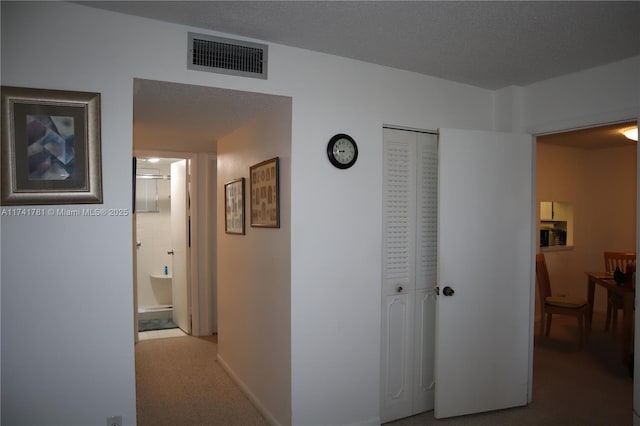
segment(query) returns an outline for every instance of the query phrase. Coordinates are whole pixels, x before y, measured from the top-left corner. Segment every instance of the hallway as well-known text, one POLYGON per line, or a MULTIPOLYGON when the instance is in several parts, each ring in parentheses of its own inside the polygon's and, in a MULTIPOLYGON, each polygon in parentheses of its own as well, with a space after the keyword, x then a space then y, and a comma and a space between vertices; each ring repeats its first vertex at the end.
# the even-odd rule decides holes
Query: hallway
POLYGON ((216 361, 217 347, 217 335, 209 337, 194 337, 190 336, 140 340, 135 347, 137 422, 137 426, 197 426, 233 426, 262 426, 268 424, 255 407, 216 361))

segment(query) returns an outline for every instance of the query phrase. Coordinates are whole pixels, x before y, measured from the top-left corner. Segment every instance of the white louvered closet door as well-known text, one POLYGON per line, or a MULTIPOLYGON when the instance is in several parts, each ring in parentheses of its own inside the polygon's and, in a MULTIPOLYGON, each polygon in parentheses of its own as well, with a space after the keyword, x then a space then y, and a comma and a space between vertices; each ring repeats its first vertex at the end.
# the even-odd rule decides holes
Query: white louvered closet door
POLYGON ((381 387, 381 421, 385 422, 433 409, 434 333, 435 295, 433 287, 436 280, 437 218, 437 136, 430 134, 384 128, 383 181, 383 245, 381 387))

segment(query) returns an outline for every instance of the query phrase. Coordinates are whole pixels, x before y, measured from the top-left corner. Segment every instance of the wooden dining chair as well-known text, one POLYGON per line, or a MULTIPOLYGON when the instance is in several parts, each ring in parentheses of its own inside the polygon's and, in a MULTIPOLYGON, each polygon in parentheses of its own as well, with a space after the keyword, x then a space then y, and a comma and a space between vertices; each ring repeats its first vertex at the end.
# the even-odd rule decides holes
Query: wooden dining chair
MULTIPOLYGON (((605 271, 613 274, 618 267, 621 272, 625 273, 628 264, 636 264, 636 252, 616 252, 604 251, 605 271)), ((607 308, 605 326, 605 330, 609 330, 610 325, 613 333, 615 333, 617 324, 618 313, 623 307, 623 300, 621 296, 608 290, 607 301, 607 308)))
POLYGON ((585 337, 585 332, 584 328, 587 305, 587 301, 583 299, 563 296, 553 296, 551 288, 551 284, 544 254, 539 252, 536 256, 536 278, 540 299, 541 312, 540 329, 540 336, 549 336, 553 314, 568 315, 577 317, 578 339, 578 347, 582 351, 585 337))

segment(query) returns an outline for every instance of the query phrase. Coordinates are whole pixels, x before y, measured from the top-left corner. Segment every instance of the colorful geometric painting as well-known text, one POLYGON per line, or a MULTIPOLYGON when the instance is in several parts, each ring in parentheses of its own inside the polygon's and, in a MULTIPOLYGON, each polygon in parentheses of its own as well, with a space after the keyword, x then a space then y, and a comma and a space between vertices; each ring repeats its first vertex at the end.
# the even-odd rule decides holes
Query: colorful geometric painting
POLYGON ((73 178, 75 169, 74 140, 74 117, 64 116, 30 115, 26 115, 28 172, 29 180, 63 180, 73 178))

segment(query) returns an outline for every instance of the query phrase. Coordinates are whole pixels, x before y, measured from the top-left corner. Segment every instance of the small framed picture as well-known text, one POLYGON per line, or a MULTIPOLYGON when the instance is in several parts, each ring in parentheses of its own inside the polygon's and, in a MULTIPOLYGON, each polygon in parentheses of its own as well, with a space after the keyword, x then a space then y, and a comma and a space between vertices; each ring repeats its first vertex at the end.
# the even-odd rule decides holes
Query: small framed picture
POLYGON ((225 185, 225 232, 229 234, 245 234, 245 218, 244 211, 245 189, 245 178, 239 178, 226 183, 225 185))
POLYGON ((100 128, 100 94, 94 93, 25 88, 1 86, 1 118, 2 172, 1 205, 62 204, 102 203, 101 141, 100 128))
POLYGON ((251 226, 255 227, 276 228, 280 228, 279 201, 279 158, 276 157, 254 165, 250 167, 251 205, 251 226))

